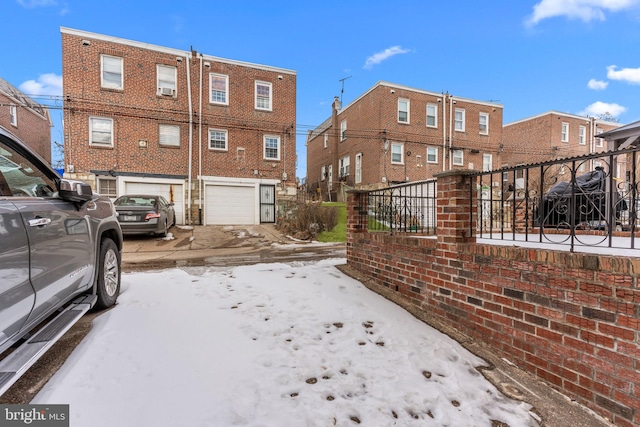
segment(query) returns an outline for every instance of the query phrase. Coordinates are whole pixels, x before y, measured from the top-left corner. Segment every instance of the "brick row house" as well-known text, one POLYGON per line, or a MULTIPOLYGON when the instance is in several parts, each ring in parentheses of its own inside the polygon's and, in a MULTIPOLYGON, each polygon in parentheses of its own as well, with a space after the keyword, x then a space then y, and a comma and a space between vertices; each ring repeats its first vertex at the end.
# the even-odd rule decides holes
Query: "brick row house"
POLYGON ((324 200, 344 200, 344 188, 377 188, 392 184, 431 178, 434 173, 458 168, 491 170, 501 165, 502 145, 502 120, 503 106, 499 104, 474 100, 412 88, 396 84, 381 81, 342 109, 340 100, 336 97, 333 103, 331 117, 307 135, 307 191, 320 196, 324 200))
POLYGON ((0 77, 0 126, 6 129, 23 141, 39 154, 50 165, 52 160, 51 149, 51 128, 53 126, 48 108, 38 103, 5 80, 0 77))
POLYGON ((296 71, 215 57, 192 50, 186 51, 62 27, 63 80, 66 175, 90 182, 99 193, 114 197, 128 193, 148 193, 162 195, 174 203, 178 224, 252 224, 275 221, 276 202, 279 198, 296 196, 295 165, 296 71))
MULTIPOLYGON (((608 150, 606 142, 599 135, 619 127, 619 124, 598 119, 554 111, 547 112, 503 125, 503 144, 505 148, 502 157, 502 166, 515 166, 590 154, 608 150)), ((601 165, 598 160, 594 160, 578 164, 578 172, 588 172, 601 165)), ((620 160, 614 175, 619 178, 624 177, 624 160, 620 160)))

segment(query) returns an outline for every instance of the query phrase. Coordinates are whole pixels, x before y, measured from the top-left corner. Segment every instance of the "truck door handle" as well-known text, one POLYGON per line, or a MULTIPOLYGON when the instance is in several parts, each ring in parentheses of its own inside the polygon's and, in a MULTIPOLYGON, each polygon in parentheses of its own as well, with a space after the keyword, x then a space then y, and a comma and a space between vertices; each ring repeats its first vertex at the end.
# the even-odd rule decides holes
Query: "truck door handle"
POLYGON ((36 218, 28 221, 30 226, 33 227, 38 227, 47 225, 51 223, 51 219, 49 218, 36 218))

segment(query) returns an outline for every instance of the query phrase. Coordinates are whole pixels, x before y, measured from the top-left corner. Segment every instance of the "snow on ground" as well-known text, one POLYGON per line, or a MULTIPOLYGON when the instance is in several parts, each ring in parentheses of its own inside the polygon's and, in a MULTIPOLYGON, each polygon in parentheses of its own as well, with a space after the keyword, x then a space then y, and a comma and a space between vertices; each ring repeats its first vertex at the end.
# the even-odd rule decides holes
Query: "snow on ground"
POLYGON ((254 426, 259 427, 340 426, 536 426, 528 412, 530 405, 505 398, 475 369, 484 363, 457 343, 335 269, 344 258, 311 263, 263 264, 223 269, 177 270, 123 274, 123 292, 116 307, 95 319, 92 331, 31 403, 37 404, 70 403, 71 425, 78 427, 127 426, 254 426))

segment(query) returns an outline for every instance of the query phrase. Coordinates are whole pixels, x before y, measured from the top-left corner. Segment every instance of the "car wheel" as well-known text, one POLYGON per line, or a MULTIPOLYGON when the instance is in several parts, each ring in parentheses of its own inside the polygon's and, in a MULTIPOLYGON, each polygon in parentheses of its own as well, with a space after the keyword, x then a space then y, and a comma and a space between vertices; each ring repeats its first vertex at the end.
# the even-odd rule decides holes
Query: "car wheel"
POLYGON ((165 217, 163 230, 160 234, 161 237, 166 237, 169 226, 168 228, 168 222, 166 218, 165 217))
POLYGON ((120 268, 120 254, 113 240, 106 238, 101 242, 98 269, 96 292, 97 298, 96 308, 103 309, 114 305, 118 297, 120 290, 121 273, 120 268))

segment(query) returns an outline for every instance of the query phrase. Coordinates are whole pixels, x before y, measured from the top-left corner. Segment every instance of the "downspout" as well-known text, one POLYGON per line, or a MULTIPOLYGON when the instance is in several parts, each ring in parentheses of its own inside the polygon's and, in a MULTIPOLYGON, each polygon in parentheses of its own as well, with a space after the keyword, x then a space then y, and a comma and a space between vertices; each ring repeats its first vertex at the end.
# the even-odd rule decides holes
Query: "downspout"
POLYGON ((203 76, 203 56, 204 55, 200 54, 200 72, 199 95, 199 144, 198 148, 199 154, 198 177, 199 201, 199 225, 203 225, 202 213, 203 199, 203 190, 202 167, 202 106, 203 76))
POLYGON ((192 201, 191 187, 192 185, 192 169, 193 147, 193 131, 192 126, 193 122, 192 113, 191 82, 190 75, 190 61, 192 58, 192 52, 188 52, 187 57, 188 57, 187 64, 187 77, 188 97, 189 129, 188 156, 188 197, 188 224, 192 225, 191 211, 192 201))
POLYGON ((449 170, 453 169, 452 168, 452 150, 451 152, 452 147, 453 131, 452 127, 453 123, 453 107, 454 101, 453 101, 450 96, 450 105, 449 103, 450 109, 449 131, 449 170))
MULTIPOLYGON (((595 140, 594 136, 595 132, 594 119, 593 117, 589 117, 590 130, 589 141, 589 154, 592 154, 594 151, 595 140)), ((593 167, 594 163, 592 158, 590 161, 589 170, 593 170, 593 167)))
POLYGON ((442 170, 446 172, 446 155, 445 157, 446 149, 446 143, 447 139, 446 134, 446 107, 447 95, 449 94, 443 94, 442 118, 443 138, 443 142, 442 165, 442 170))

